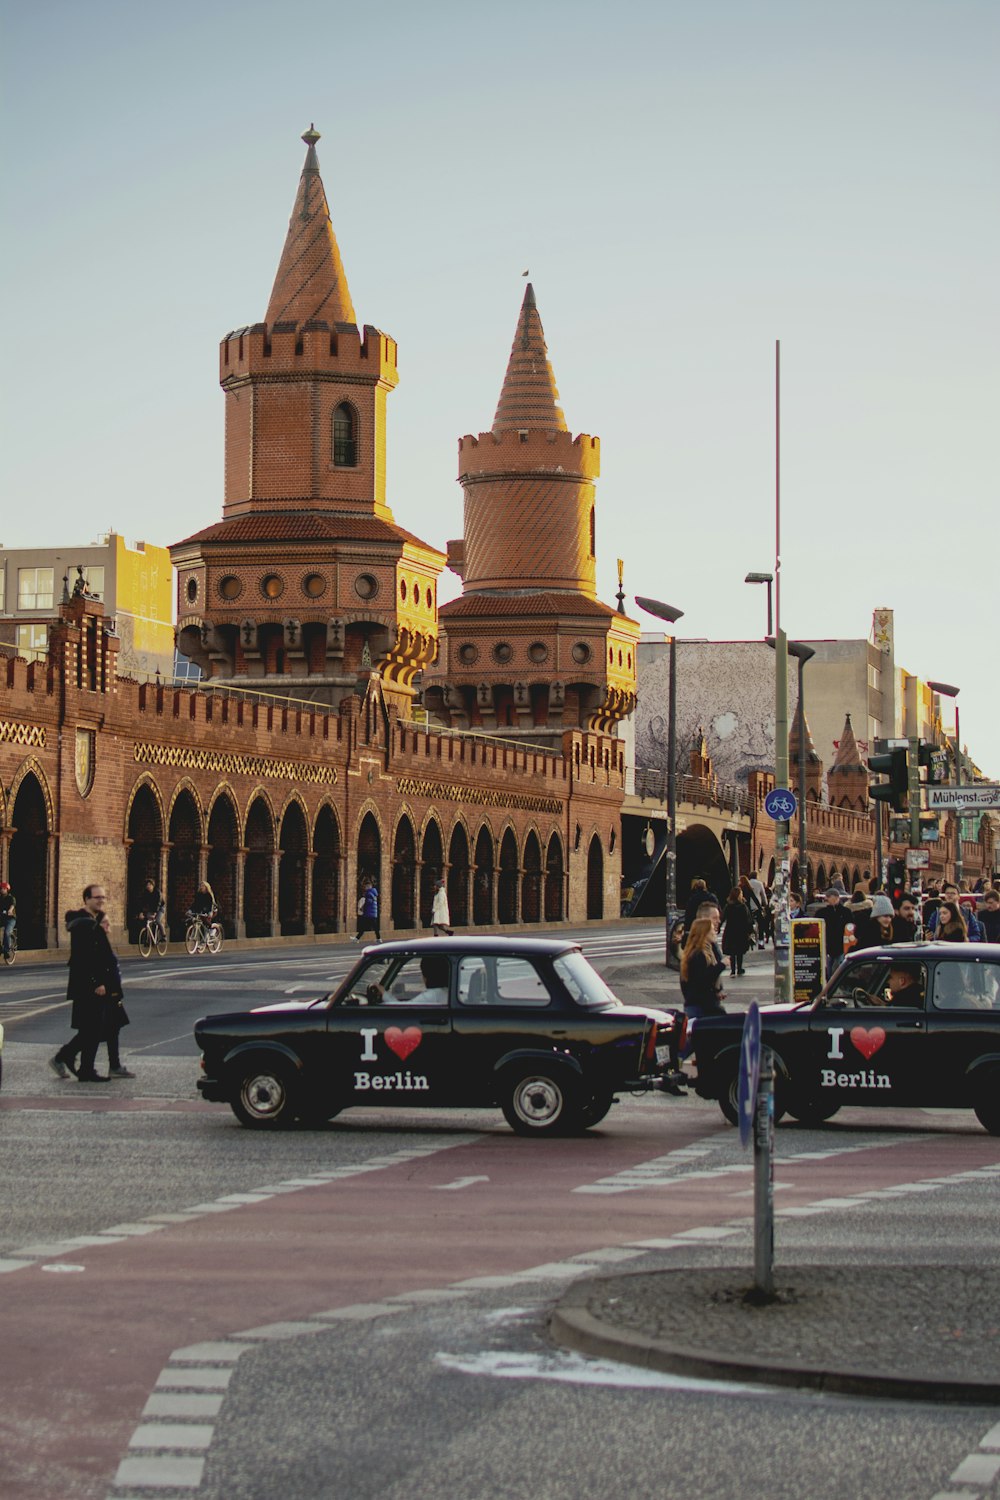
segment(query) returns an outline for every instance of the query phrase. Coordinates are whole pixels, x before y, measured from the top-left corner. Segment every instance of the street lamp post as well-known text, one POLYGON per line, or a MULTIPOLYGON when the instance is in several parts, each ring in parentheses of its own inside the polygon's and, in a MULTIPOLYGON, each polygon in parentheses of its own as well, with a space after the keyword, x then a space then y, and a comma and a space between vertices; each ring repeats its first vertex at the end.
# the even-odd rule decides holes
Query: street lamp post
MULTIPOLYGON (((957 786, 963 785, 963 774, 958 697, 960 691, 959 687, 941 682, 928 681, 928 686, 937 694, 953 698, 955 709, 955 773, 957 786)), ((957 808, 955 812, 956 842, 955 869, 955 882, 960 888, 964 872, 961 808, 957 808)))
POLYGON ((765 572, 749 572, 746 576, 744 582, 748 584, 767 584, 767 636, 770 637, 773 633, 772 600, 772 587, 774 580, 774 574, 765 572))
MULTIPOLYGON (((669 638, 669 666, 667 744, 668 765, 667 770, 667 844, 665 856, 665 964, 670 962, 670 933, 677 899, 676 862, 676 636, 672 629, 669 638)), ((635 595, 635 602, 641 609, 673 626, 684 612, 659 600, 635 595)))

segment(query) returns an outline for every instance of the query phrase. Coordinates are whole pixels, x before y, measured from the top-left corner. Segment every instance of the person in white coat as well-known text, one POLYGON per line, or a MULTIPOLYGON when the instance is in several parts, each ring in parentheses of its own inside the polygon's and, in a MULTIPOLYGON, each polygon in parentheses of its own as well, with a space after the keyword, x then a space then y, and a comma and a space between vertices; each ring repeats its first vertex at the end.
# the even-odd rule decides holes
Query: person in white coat
POLYGON ((435 884, 432 904, 431 921, 432 931, 435 936, 448 935, 453 935, 450 925, 450 914, 447 894, 443 880, 438 880, 435 884))

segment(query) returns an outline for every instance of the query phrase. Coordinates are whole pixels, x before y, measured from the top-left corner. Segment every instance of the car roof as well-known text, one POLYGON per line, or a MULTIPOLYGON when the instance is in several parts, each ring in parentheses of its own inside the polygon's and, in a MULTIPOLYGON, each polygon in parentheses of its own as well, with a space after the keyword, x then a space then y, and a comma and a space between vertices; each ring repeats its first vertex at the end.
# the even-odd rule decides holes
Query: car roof
POLYGON ((460 937, 399 940, 367 945, 363 950, 365 955, 389 956, 395 953, 427 952, 459 955, 508 956, 521 955, 539 957, 552 957, 580 949, 580 943, 570 939, 545 939, 529 937, 466 936, 460 937))
POLYGON ((1000 944, 976 942, 955 943, 927 941, 920 941, 853 949, 847 957, 855 957, 861 954, 888 958, 905 955, 909 958, 927 957, 937 961, 957 961, 981 958, 1000 963, 1000 944))

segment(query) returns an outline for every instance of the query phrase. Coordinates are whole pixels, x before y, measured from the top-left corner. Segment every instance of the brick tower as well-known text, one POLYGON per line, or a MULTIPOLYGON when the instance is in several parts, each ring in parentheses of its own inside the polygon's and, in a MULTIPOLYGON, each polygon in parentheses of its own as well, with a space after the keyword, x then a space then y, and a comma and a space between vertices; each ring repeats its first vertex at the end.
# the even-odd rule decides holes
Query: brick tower
POLYGON ((635 700, 637 624, 596 599, 595 482, 599 472, 599 439, 587 435, 571 436, 561 410, 533 289, 527 285, 492 430, 459 440, 459 478, 464 490, 464 537, 449 544, 448 563, 463 580, 462 596, 439 609, 440 646, 437 664, 425 674, 425 702, 431 714, 456 728, 481 728, 506 737, 558 744, 565 729, 609 730, 631 710, 635 700))
POLYGON ((220 345, 220 379, 226 402, 224 519, 170 548, 178 574, 178 645, 211 679, 334 704, 378 671, 387 697, 407 713, 417 672, 436 654, 436 584, 445 555, 396 526, 386 498, 386 398, 398 382, 395 341, 369 324, 359 331, 316 157, 318 134, 312 127, 303 137, 307 153, 265 321, 229 332, 220 345))
POLYGON ((829 802, 834 806, 851 808, 860 812, 866 812, 868 805, 869 778, 867 768, 861 759, 849 712, 836 749, 834 762, 827 776, 829 802))

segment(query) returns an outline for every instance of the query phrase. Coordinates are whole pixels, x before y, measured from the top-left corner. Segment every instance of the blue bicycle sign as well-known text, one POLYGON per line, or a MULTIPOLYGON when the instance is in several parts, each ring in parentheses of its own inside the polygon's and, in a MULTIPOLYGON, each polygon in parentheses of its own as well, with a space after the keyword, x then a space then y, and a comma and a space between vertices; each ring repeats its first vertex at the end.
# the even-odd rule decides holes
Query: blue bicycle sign
POLYGON ((764 812, 775 821, 787 821, 794 817, 797 807, 797 802, 792 790, 785 788, 776 787, 767 794, 764 803, 764 812))

